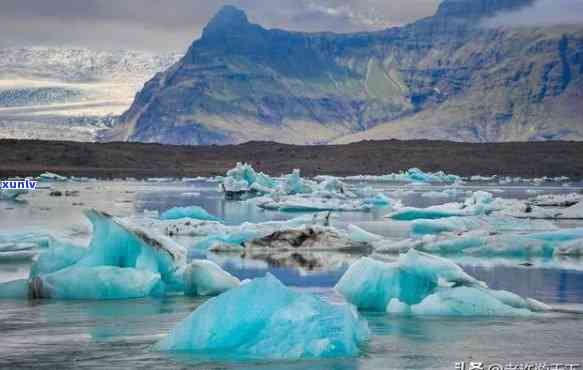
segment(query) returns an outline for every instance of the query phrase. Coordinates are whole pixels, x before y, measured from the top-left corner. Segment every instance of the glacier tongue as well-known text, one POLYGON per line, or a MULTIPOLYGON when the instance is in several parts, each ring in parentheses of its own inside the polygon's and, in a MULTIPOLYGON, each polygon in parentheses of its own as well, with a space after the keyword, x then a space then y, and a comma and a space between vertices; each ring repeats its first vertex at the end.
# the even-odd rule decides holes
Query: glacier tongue
POLYGON ((294 359, 356 356, 359 352, 358 345, 367 339, 369 335, 368 327, 359 319, 357 314, 348 306, 332 305, 311 294, 300 293, 286 287, 269 273, 265 278, 258 278, 209 300, 197 309, 187 318, 181 322, 163 339, 155 345, 155 349, 163 351, 187 351, 204 358, 219 359, 294 359))

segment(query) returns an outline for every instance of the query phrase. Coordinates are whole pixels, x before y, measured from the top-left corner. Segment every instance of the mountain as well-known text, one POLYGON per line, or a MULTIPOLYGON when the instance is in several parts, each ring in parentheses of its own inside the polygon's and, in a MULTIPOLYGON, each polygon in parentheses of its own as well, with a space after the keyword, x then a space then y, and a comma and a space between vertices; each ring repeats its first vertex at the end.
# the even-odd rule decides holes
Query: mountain
POLYGON ((348 34, 319 33, 313 34, 267 29, 249 22, 245 12, 230 6, 222 8, 205 28, 201 38, 195 41, 181 60, 146 83, 109 137, 114 140, 179 144, 217 144, 238 143, 251 140, 267 140, 299 144, 351 142, 364 139, 413 138, 443 139, 474 142, 583 139, 583 30, 583 26, 527 27, 489 27, 484 22, 500 13, 530 6, 535 0, 443 0, 435 15, 405 26, 376 32, 348 34))
POLYGON ((161 55, 137 51, 100 51, 78 48, 61 48, 31 47, 29 48, 10 48, 0 49, 0 138, 59 139, 57 140, 95 141, 101 131, 106 130, 115 123, 117 117, 129 107, 135 94, 152 75, 166 69, 179 60, 182 55, 169 53, 161 55))

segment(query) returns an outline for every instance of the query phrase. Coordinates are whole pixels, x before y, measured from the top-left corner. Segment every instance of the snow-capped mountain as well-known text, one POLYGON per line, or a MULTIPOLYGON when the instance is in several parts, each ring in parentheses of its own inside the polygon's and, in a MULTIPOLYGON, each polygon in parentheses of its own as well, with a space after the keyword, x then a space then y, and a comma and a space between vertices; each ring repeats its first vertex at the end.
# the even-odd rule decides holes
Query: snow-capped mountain
POLYGON ((33 47, 29 48, 12 48, 0 49, 0 138, 26 138, 95 141, 99 131, 112 125, 118 115, 128 108, 135 94, 147 80, 157 73, 168 68, 180 59, 181 55, 176 53, 158 54, 136 51, 119 50, 115 51, 100 51, 81 48, 64 48, 33 47))

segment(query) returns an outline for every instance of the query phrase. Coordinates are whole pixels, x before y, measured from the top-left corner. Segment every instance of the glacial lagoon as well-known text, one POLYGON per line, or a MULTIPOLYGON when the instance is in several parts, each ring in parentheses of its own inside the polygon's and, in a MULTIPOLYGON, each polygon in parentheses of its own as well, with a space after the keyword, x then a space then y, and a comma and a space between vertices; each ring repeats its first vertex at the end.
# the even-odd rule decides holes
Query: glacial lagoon
MULTIPOLYGON (((417 316, 362 311, 358 313, 370 329, 370 339, 363 343, 357 356, 340 358, 285 361, 222 359, 184 353, 171 353, 152 350, 153 345, 209 298, 170 294, 160 297, 102 301, 42 299, 34 300, 0 299, 0 368, 93 368, 306 369, 454 369, 459 362, 481 362, 485 364, 582 364, 583 339, 583 259, 575 256, 503 256, 455 255, 447 257, 460 265, 467 274, 486 283, 491 289, 504 290, 545 303, 553 308, 551 312, 527 317, 417 316)), ((252 200, 227 200, 214 181, 131 181, 75 181, 43 183, 40 189, 12 201, 0 201, 0 234, 5 235, 47 235, 82 245, 90 243, 92 229, 82 210, 95 208, 120 218, 158 214, 175 207, 199 206, 233 226, 248 222, 256 223, 291 220, 302 214, 262 209, 252 200), (58 197, 48 195, 56 188, 64 194, 58 197)), ((240 280, 262 277, 269 273, 294 290, 313 294, 332 304, 345 304, 345 299, 333 289, 345 272, 362 255, 332 251, 298 253, 292 258, 287 255, 264 253, 242 257, 236 253, 211 252, 197 247, 201 239, 181 234, 172 238, 188 250, 187 260, 209 259, 240 280)), ((502 184, 495 182, 473 182, 460 185, 446 196, 443 191, 450 185, 392 183, 369 180, 348 180, 350 189, 370 186, 376 191, 401 201, 403 207, 424 208, 466 199, 474 191, 488 191, 497 198, 525 200, 539 194, 566 194, 580 192, 581 184, 502 184)), ((342 230, 351 224, 395 242, 404 237, 386 217, 392 210, 379 207, 366 212, 332 212, 331 225, 342 230)), ((0 283, 28 277, 35 254, 13 253, 4 255, 0 261, 0 283)), ((547 221, 561 229, 583 227, 583 220, 547 221)), ((240 312, 245 312, 245 302, 241 302, 240 312)), ((395 256, 382 257, 392 261, 395 256)))

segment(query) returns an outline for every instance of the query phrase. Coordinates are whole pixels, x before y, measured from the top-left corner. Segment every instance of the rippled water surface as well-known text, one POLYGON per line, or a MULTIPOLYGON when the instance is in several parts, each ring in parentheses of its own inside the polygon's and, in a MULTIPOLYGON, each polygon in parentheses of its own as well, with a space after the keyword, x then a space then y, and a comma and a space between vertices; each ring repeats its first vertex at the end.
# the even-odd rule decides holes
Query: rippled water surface
MULTIPOLYGON (((149 347, 206 300, 180 296, 155 299, 98 302, 78 301, 28 301, 0 300, 0 369, 132 368, 155 369, 162 368, 237 369, 454 369, 456 362, 512 363, 583 364, 583 260, 528 261, 501 259, 460 258, 456 261, 469 273, 497 289, 504 289, 549 303, 557 308, 557 312, 526 319, 503 318, 415 318, 363 313, 374 335, 358 358, 320 361, 219 363, 203 361, 186 356, 178 357, 152 351, 149 347)), ((94 207, 122 217, 150 210, 162 211, 175 206, 199 205, 222 217, 230 224, 287 219, 298 215, 262 211, 250 203, 226 201, 216 191, 216 184, 201 182, 152 184, 141 182, 91 182, 52 185, 61 189, 79 190, 79 196, 57 198, 48 196, 49 189, 43 189, 27 196, 25 202, 0 202, 0 232, 43 231, 82 243, 89 242, 91 228, 81 213, 84 208, 94 207)), ((241 279, 262 276, 268 271, 295 289, 313 292, 335 302, 342 299, 331 290, 351 262, 359 257, 334 253, 324 255, 325 264, 317 267, 276 265, 265 260, 244 260, 238 257, 213 255, 204 256, 193 253, 190 258, 209 257, 241 279)), ((2 260, 0 264, 0 282, 28 276, 31 260, 2 260)), ((536 188, 514 187, 484 186, 485 190, 496 190, 496 196, 526 198, 534 191, 569 192, 574 189, 556 188, 536 188)), ((436 189, 427 187, 407 187, 417 192, 401 197, 406 205, 425 206, 456 200, 452 198, 423 197, 420 193, 436 189)), ((384 216, 383 210, 366 214, 343 214, 334 222, 362 224, 380 222, 384 216)), ((388 193, 401 187, 382 184, 371 184, 388 193)), ((572 223, 564 226, 583 226, 572 223)))

